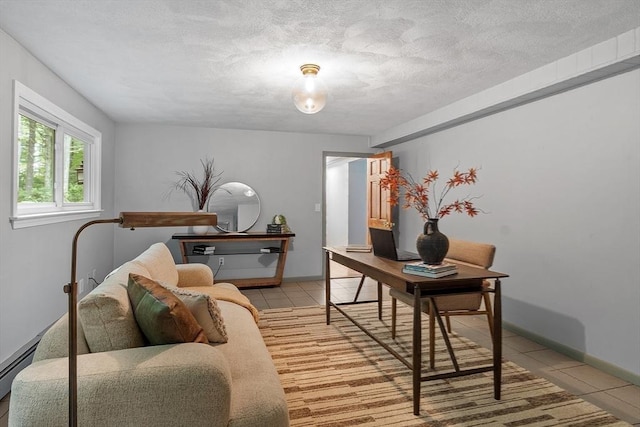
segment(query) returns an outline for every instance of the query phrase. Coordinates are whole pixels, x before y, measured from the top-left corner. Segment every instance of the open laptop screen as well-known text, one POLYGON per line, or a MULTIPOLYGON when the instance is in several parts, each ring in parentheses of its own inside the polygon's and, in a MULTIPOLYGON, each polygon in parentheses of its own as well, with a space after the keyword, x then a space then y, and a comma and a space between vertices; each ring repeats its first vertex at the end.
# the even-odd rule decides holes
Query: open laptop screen
POLYGON ((369 229, 374 255, 381 257, 398 261, 419 260, 420 258, 418 254, 405 251, 400 251, 396 248, 395 239, 392 230, 370 227, 369 229))

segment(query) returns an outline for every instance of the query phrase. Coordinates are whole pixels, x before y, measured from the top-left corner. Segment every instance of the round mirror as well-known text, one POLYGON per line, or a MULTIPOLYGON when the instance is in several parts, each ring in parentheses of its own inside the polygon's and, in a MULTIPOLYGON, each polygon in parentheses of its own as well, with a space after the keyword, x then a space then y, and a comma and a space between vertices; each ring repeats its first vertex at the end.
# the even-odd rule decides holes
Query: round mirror
POLYGON ((249 186, 245 184, 237 182, 229 182, 221 185, 214 191, 209 202, 208 211, 217 214, 217 227, 220 231, 227 232, 244 232, 248 230, 256 223, 260 213, 260 201, 256 192, 249 186))

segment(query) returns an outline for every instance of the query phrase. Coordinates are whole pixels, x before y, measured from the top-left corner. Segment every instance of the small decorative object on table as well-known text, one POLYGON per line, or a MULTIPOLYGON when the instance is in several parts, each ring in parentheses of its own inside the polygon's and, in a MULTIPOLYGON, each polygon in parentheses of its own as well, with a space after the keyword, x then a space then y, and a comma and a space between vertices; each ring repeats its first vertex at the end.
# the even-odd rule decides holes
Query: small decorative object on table
POLYGON ((428 264, 433 265, 440 264, 445 257, 449 247, 449 242, 447 236, 440 232, 438 228, 438 218, 428 218, 424 225, 423 233, 417 236, 416 246, 418 253, 423 261, 428 264))
POLYGON ((451 189, 463 185, 471 185, 477 183, 477 168, 471 168, 466 172, 461 172, 456 168, 438 196, 430 196, 430 191, 436 192, 436 182, 440 176, 437 170, 432 170, 423 178, 422 183, 414 181, 410 174, 404 175, 400 169, 391 167, 380 180, 380 187, 390 191, 390 199, 392 207, 399 204, 400 192, 404 191, 404 203, 403 208, 407 209, 413 207, 418 211, 425 221, 423 233, 418 236, 416 244, 418 253, 425 264, 434 265, 441 264, 447 253, 449 244, 447 237, 438 230, 438 219, 455 212, 466 213, 471 217, 476 216, 479 212, 474 206, 471 198, 467 196, 443 206, 443 201, 451 189))
POLYGON ((271 224, 267 224, 267 233, 281 234, 282 233, 291 233, 291 229, 288 227, 286 217, 280 214, 278 214, 273 217, 271 224))
MULTIPOLYGON (((201 180, 192 173, 184 171, 179 171, 175 173, 180 177, 174 184, 174 189, 180 189, 189 196, 195 209, 199 212, 206 212, 209 200, 215 188, 215 184, 220 180, 221 173, 214 174, 214 158, 208 158, 200 161, 203 168, 203 176, 201 180)), ((208 226, 193 226, 193 232, 196 234, 206 234, 210 227, 208 226)))

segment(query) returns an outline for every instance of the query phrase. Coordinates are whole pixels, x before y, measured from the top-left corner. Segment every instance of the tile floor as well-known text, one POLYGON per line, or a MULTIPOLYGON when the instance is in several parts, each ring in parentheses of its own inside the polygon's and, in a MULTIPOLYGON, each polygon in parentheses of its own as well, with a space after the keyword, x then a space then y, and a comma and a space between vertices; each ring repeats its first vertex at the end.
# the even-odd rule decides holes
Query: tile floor
MULTIPOLYGON (((503 353, 504 357, 576 395, 608 411, 624 421, 636 426, 640 426, 640 387, 634 385, 580 362, 574 360, 525 338, 506 330, 503 333, 503 353)), ((295 306, 324 305, 324 284, 321 280, 308 282, 288 282, 277 288, 249 289, 243 291, 258 309, 279 308, 295 306)), ((490 347, 490 337, 485 317, 481 316, 459 316, 452 319, 452 326, 454 331, 484 346, 490 347)), ((345 302, 352 301, 360 278, 334 279, 332 286, 332 299, 337 302, 345 302)), ((5 396, 0 402, 0 427, 6 427, 8 423, 8 409, 10 396, 5 396)), ((367 282, 363 288, 360 299, 376 299, 376 285, 372 282, 367 282)), ((388 298, 386 290, 383 295, 388 298)))

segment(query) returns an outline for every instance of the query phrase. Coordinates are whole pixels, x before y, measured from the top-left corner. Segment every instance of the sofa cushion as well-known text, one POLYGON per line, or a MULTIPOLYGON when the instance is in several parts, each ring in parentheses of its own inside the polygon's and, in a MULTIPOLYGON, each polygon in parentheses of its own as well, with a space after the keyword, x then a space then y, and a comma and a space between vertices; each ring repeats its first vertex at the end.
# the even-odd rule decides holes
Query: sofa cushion
POLYGON ((278 373, 260 332, 249 310, 237 304, 231 302, 218 300, 218 304, 225 318, 229 342, 216 347, 225 357, 229 362, 230 375, 233 380, 231 391, 231 410, 229 426, 238 427, 269 426, 289 426, 289 414, 282 384, 279 378, 278 373))
POLYGON ((126 289, 129 272, 145 275, 149 273, 142 266, 131 262, 127 262, 113 272, 97 287, 81 300, 78 305, 78 318, 81 324, 88 347, 92 353, 145 346, 144 337, 136 322, 126 289))
POLYGON ((143 266, 148 272, 147 277, 160 282, 166 283, 172 286, 177 286, 179 277, 172 254, 164 243, 155 243, 132 261, 143 266))
POLYGON ((206 294, 189 290, 173 287, 165 286, 172 292, 186 305, 197 321, 202 327, 209 341, 213 343, 226 343, 228 338, 222 314, 215 299, 206 294))
POLYGON ((151 345, 157 345, 189 342, 208 343, 205 333, 185 304, 170 291, 156 282, 146 277, 130 273, 127 290, 130 298, 137 323, 151 345))
POLYGON ((195 263, 189 264, 177 264, 175 265, 178 275, 178 287, 197 286, 210 286, 214 284, 213 272, 209 266, 205 264, 195 263))

